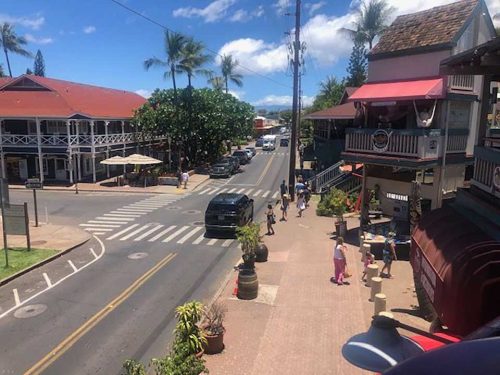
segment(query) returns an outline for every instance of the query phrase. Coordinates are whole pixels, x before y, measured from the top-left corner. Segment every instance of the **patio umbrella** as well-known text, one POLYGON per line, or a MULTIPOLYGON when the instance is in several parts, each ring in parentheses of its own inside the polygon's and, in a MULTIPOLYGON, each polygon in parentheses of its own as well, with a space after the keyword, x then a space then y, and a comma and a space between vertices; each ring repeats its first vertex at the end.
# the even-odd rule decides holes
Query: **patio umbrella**
POLYGON ((133 154, 123 159, 129 164, 140 165, 145 165, 158 164, 162 163, 162 161, 151 157, 139 154, 133 154))
POLYGON ((125 165, 129 162, 126 161, 126 158, 119 156, 113 156, 113 157, 100 161, 100 164, 109 165, 125 165))

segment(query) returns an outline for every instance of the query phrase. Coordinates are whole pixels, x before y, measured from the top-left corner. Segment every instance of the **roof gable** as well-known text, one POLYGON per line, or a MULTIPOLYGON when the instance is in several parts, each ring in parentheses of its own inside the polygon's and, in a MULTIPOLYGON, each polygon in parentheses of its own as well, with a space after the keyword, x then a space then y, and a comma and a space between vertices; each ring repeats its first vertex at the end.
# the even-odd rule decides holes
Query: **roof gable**
POLYGON ((38 83, 33 80, 28 75, 24 75, 17 78, 7 82, 1 89, 5 91, 51 91, 48 88, 38 83))
POLYGON ((413 50, 417 50, 425 48, 434 49, 443 48, 451 48, 459 35, 462 32, 480 4, 480 0, 465 0, 437 7, 415 13, 399 16, 394 21, 381 36, 379 41, 375 47, 370 51, 369 56, 372 57, 379 55, 391 54, 398 51, 413 50))

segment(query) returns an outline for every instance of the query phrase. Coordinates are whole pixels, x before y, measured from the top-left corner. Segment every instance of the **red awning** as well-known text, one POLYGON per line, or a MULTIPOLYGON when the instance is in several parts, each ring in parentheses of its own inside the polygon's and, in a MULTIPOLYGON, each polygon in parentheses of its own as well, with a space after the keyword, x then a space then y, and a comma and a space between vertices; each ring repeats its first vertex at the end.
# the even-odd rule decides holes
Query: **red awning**
POLYGON ((368 83, 359 88, 349 97, 348 101, 378 102, 425 99, 439 99, 444 98, 444 86, 442 77, 437 79, 417 80, 377 83, 368 83))

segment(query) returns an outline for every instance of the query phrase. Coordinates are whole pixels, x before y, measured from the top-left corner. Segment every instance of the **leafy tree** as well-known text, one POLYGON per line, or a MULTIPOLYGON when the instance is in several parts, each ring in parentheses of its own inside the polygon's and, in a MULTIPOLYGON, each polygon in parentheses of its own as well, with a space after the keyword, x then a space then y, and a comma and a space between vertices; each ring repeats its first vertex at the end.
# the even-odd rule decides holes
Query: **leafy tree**
POLYGON ((164 46, 166 55, 166 59, 165 61, 155 57, 150 58, 144 61, 144 66, 146 70, 149 70, 152 66, 166 68, 164 75, 165 79, 171 76, 175 95, 177 93, 177 89, 175 77, 176 73, 180 73, 179 63, 182 58, 182 50, 187 40, 185 36, 179 33, 166 31, 165 34, 164 46))
POLYGON ((34 74, 37 76, 45 77, 45 65, 43 56, 40 50, 37 50, 37 52, 35 56, 34 67, 34 74))
POLYGON ((292 110, 285 110, 280 112, 280 116, 284 121, 286 124, 290 124, 292 122, 292 118, 293 114, 292 110))
POLYGON ((393 8, 389 6, 386 0, 362 0, 357 11, 357 18, 355 22, 355 29, 341 28, 340 30, 351 37, 354 40, 358 40, 369 45, 369 50, 371 50, 374 38, 382 33, 387 26, 387 22, 390 15, 393 10, 393 8))
POLYGON ((5 55, 10 77, 12 77, 12 74, 10 62, 8 54, 10 52, 23 56, 28 57, 32 57, 31 53, 23 48, 23 46, 28 43, 25 38, 21 36, 17 36, 12 25, 6 22, 0 25, 0 45, 3 49, 5 55))
POLYGON ((223 55, 221 61, 221 67, 222 75, 224 78, 225 86, 225 90, 228 94, 228 81, 230 81, 239 87, 243 87, 242 75, 235 72, 235 70, 239 63, 237 59, 233 59, 232 55, 223 55))
POLYGON ((338 104, 342 97, 345 88, 345 84, 344 80, 338 81, 336 77, 332 76, 327 76, 326 80, 322 81, 319 85, 320 86, 320 90, 313 103, 312 108, 311 108, 313 112, 316 111, 331 107, 338 104))
POLYGON ((367 65, 366 58, 366 52, 363 41, 356 40, 353 47, 348 66, 347 71, 349 75, 346 80, 345 85, 347 86, 358 87, 362 85, 366 80, 366 69, 367 65))
POLYGON ((32 75, 33 73, 30 68, 27 68, 26 71, 25 75, 26 74, 32 75))
POLYGON ((207 76, 211 73, 207 70, 202 67, 212 59, 211 55, 205 54, 203 53, 205 48, 202 42, 198 42, 191 38, 188 38, 184 44, 181 50, 181 59, 178 66, 179 70, 187 74, 188 78, 188 87, 193 86, 191 85, 192 77, 196 74, 201 73, 207 76))

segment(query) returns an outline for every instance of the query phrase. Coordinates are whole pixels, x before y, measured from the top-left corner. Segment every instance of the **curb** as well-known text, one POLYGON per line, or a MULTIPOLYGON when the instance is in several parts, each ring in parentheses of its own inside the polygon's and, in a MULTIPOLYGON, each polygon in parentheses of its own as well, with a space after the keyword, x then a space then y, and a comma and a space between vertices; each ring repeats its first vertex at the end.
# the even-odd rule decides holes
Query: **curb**
POLYGON ((87 239, 73 246, 61 251, 54 255, 41 261, 30 266, 20 271, 1 280, 0 281, 0 287, 23 275, 50 262, 68 253, 74 249, 84 244, 89 241, 93 237, 89 236, 87 239))

